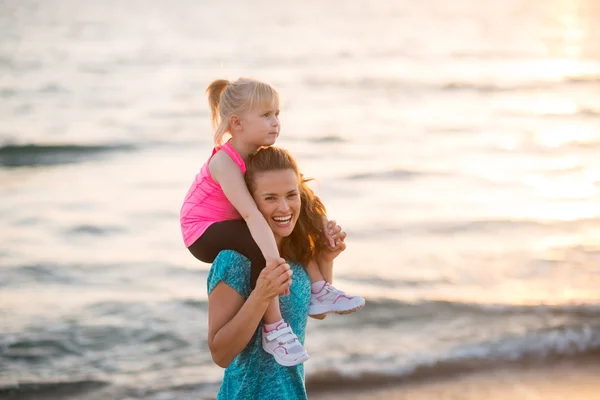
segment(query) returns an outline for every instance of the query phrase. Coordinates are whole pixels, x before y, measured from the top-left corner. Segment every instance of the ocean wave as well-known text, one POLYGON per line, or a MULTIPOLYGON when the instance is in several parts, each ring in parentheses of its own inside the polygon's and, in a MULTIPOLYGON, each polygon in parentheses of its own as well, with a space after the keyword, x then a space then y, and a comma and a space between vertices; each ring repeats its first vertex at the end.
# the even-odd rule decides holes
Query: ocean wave
POLYGON ((31 283, 56 284, 63 284, 72 285, 82 283, 72 272, 66 269, 51 265, 41 265, 33 264, 31 265, 23 265, 18 267, 4 268, 0 268, 0 287, 20 287, 23 285, 31 283))
POLYGON ((62 85, 58 84, 59 83, 51 82, 53 83, 48 83, 40 87, 38 90, 41 93, 50 93, 54 94, 61 93, 67 93, 70 91, 62 85))
POLYGON ((355 174, 350 175, 345 177, 345 179, 354 180, 405 180, 412 179, 416 177, 429 174, 429 173, 422 172, 414 170, 396 169, 384 171, 378 172, 371 172, 355 174))
POLYGON ((154 111, 149 114, 149 118, 162 119, 166 120, 181 119, 196 119, 201 118, 206 116, 195 109, 189 109, 191 110, 167 111, 154 111))
MULTIPOLYGON (((93 317, 99 317, 120 315, 125 318, 136 317, 140 315, 151 315, 155 312, 166 309, 173 310, 178 310, 181 312, 196 312, 200 310, 206 311, 208 307, 208 300, 205 298, 182 298, 184 299, 168 300, 150 304, 146 302, 132 302, 110 301, 105 301, 93 303, 86 306, 84 313, 93 317)), ((195 280, 198 277, 194 276, 195 280)))
POLYGON ((569 324, 577 326, 598 321, 600 317, 600 304, 530 305, 484 304, 438 300, 427 300, 411 302, 389 299, 367 298, 365 308, 368 312, 357 313, 343 320, 336 319, 328 320, 327 324, 330 329, 338 331, 342 334, 348 330, 360 330, 371 327, 388 331, 410 329, 416 329, 420 326, 434 324, 446 325, 449 320, 465 319, 465 328, 470 325, 472 330, 466 340, 472 340, 480 335, 484 336, 507 333, 511 328, 507 325, 506 332, 502 333, 504 328, 494 328, 488 331, 485 327, 489 324, 504 321, 511 326, 519 325, 528 320, 532 323, 526 326, 529 331, 534 332, 546 326, 557 326, 563 324, 569 324))
POLYGON ((18 93, 18 91, 16 89, 12 88, 0 88, 0 98, 7 98, 16 96, 18 93))
MULTIPOLYGON (((98 316, 100 315, 82 317, 76 324, 62 321, 46 321, 47 326, 33 326, 26 332, 8 334, 0 340, 0 362, 5 365, 13 363, 23 363, 40 366, 51 366, 53 362, 68 358, 69 363, 87 365, 94 371, 111 370, 111 365, 104 366, 103 361, 107 353, 123 362, 127 356, 143 354, 149 358, 171 351, 191 349, 204 341, 191 336, 194 332, 177 332, 160 326, 161 318, 147 310, 129 310, 124 314, 98 316), (136 322, 129 323, 130 318, 136 322)), ((130 367, 125 363, 121 369, 126 370, 130 367)))
POLYGON ((583 116, 594 117, 600 117, 600 110, 596 109, 588 108, 584 107, 580 107, 577 112, 576 114, 583 116))
MULTIPOLYGON (((438 300, 431 300, 412 302, 408 302, 389 299, 367 299, 367 304, 370 311, 380 315, 397 313, 401 314, 408 310, 412 310, 429 318, 436 315, 474 314, 503 316, 516 315, 537 315, 568 316, 589 318, 592 321, 600 317, 600 303, 587 303, 571 304, 549 305, 545 304, 523 305, 518 305, 495 303, 488 304, 438 300)), ((396 282, 392 281, 390 285, 396 282)))
POLYGON ((126 282, 130 279, 139 277, 135 272, 130 269, 124 269, 124 265, 100 264, 64 264, 47 262, 47 263, 17 265, 0 269, 0 287, 22 288, 27 286, 52 285, 62 285, 66 288, 73 288, 89 286, 94 286, 99 287, 105 285, 109 287, 119 283, 126 282))
POLYGON ((600 84, 600 75, 582 75, 578 76, 569 76, 563 80, 566 81, 564 82, 575 84, 600 84))
MULTIPOLYGON (((372 238, 402 234, 448 234, 463 233, 500 232, 506 230, 527 230, 542 231, 584 228, 588 227, 592 228, 600 224, 600 218, 583 218, 574 220, 566 221, 519 219, 496 219, 462 220, 435 222, 426 220, 402 225, 403 226, 379 224, 375 229, 370 225, 362 226, 358 229, 349 230, 352 236, 358 238, 372 238)), ((376 179, 377 173, 368 173, 363 175, 355 175, 350 177, 358 180, 369 179, 376 179)), ((387 172, 380 175, 387 176, 393 173, 387 172)), ((563 172, 557 171, 555 175, 563 172)), ((570 170, 563 173, 570 173, 570 170)))
MULTIPOLYGON (((210 357, 206 350, 206 342, 198 337, 198 332, 206 332, 206 324, 191 321, 205 320, 206 316, 197 309, 206 306, 206 301, 190 298, 151 303, 111 301, 96 303, 77 312, 81 319, 74 323, 72 315, 57 321, 45 320, 37 326, 33 326, 26 332, 9 334, 0 339, 0 364, 10 369, 16 365, 26 366, 39 382, 22 376, 11 385, 0 379, 0 395, 10 390, 27 393, 31 385, 69 387, 71 381, 61 381, 78 370, 79 379, 72 382, 87 382, 81 377, 89 377, 105 383, 102 379, 113 374, 122 375, 130 372, 151 373, 158 368, 212 368, 210 357), (128 361, 137 360, 133 365, 128 361)), ((307 385, 313 390, 358 386, 374 386, 385 383, 398 383, 404 380, 428 379, 504 365, 546 362, 556 359, 595 356, 600 355, 600 304, 552 306, 525 306, 473 304, 445 301, 408 302, 368 299, 368 312, 355 314, 353 318, 359 320, 361 329, 367 326, 375 329, 383 320, 410 322, 411 316, 418 316, 432 323, 462 316, 466 313, 484 315, 501 322, 510 313, 576 315, 584 318, 558 318, 562 323, 549 327, 545 324, 522 333, 505 333, 493 339, 474 341, 457 341, 451 348, 445 344, 426 353, 414 351, 407 354, 391 354, 382 361, 371 354, 347 354, 348 362, 332 364, 344 367, 321 370, 307 376, 307 385)), ((354 330, 352 318, 339 319, 343 331, 354 330)), ((188 388, 203 387, 210 382, 199 372, 199 381, 188 388)), ((327 335, 335 334, 336 325, 330 326, 327 335)), ((188 389, 171 384, 170 389, 188 389)), ((401 340, 403 330, 396 337, 401 340)))
POLYGON ((444 222, 435 222, 425 221, 408 224, 399 227, 395 225, 388 226, 382 225, 378 225, 375 229, 371 226, 364 226, 359 229, 347 230, 352 237, 370 239, 400 235, 430 234, 437 235, 480 233, 484 232, 493 233, 500 233, 504 231, 511 231, 515 232, 519 230, 530 232, 542 232, 563 231, 569 229, 574 229, 595 228, 600 224, 600 218, 584 218, 580 219, 567 221, 553 221, 518 219, 461 220, 444 222))
POLYGON ((362 284, 373 285, 380 287, 394 288, 409 287, 423 287, 441 284, 450 284, 453 282, 449 279, 403 279, 397 280, 385 278, 386 279, 375 276, 345 276, 344 280, 355 282, 362 284))
POLYGON ((537 221, 531 220, 493 219, 491 220, 464 220, 441 222, 437 222, 423 221, 404 225, 401 227, 395 225, 387 226, 380 224, 375 228, 372 226, 364 226, 359 229, 348 230, 348 233, 354 238, 358 238, 371 239, 383 237, 389 238, 390 236, 399 235, 431 234, 438 235, 477 233, 485 232, 496 233, 505 230, 515 230, 519 229, 528 230, 540 230, 557 229, 569 226, 583 224, 594 224, 594 221, 585 220, 564 222, 551 222, 537 221))
POLYGON ((102 388, 110 384, 108 381, 89 379, 81 380, 45 381, 22 382, 12 385, 7 383, 0 386, 0 397, 4 398, 23 399, 34 399, 37 394, 42 398, 59 398, 63 396, 71 398, 76 394, 102 388))
POLYGON ((70 144, 56 145, 47 145, 25 144, 23 145, 7 145, 0 147, 0 166, 11 167, 18 167, 41 166, 66 164, 78 162, 97 157, 102 154, 113 152, 133 151, 135 147, 131 145, 74 145, 70 144))
POLYGON ((146 263, 142 265, 134 263, 128 264, 97 264, 93 263, 85 264, 69 264, 46 262, 30 264, 8 265, 0 266, 0 287, 11 287, 17 289, 29 286, 36 286, 50 284, 63 285, 67 288, 72 288, 93 286, 97 288, 104 287, 110 288, 115 285, 124 284, 128 285, 132 282, 142 282, 151 273, 148 283, 155 279, 165 276, 172 278, 197 280, 201 283, 206 277, 209 271, 181 267, 175 265, 146 263), (139 275, 142 267, 146 274, 139 275))
POLYGON ((460 221, 445 223, 441 223, 429 226, 427 230, 428 232, 435 233, 447 234, 465 232, 485 232, 483 231, 494 232, 505 229, 526 228, 541 228, 548 227, 548 224, 539 221, 523 220, 499 219, 495 220, 460 221))
POLYGON ((68 229, 67 233, 73 235, 83 235, 81 234, 96 236, 104 236, 110 234, 122 232, 125 230, 119 227, 111 226, 105 226, 103 227, 95 225, 78 225, 72 227, 68 229))
POLYGON ((595 118, 600 117, 600 110, 592 108, 580 106, 573 110, 566 112, 543 112, 521 111, 516 111, 512 110, 502 111, 501 114, 502 115, 517 117, 536 117, 559 118, 566 118, 573 117, 582 118, 580 117, 589 118, 595 118))
POLYGON ((509 85, 511 84, 504 85, 479 83, 461 82, 451 82, 440 86, 443 91, 469 91, 485 93, 502 92, 531 91, 541 90, 553 86, 553 83, 539 82, 524 83, 509 85))
POLYGON ((509 83, 511 82, 501 83, 475 82, 463 81, 432 82, 385 78, 372 77, 349 79, 340 78, 334 79, 324 79, 316 77, 308 77, 304 79, 306 85, 316 87, 336 87, 366 89, 387 90, 401 90, 414 92, 421 91, 466 92, 490 93, 503 92, 532 92, 546 90, 552 90, 564 85, 595 85, 600 83, 600 77, 596 76, 573 76, 558 80, 545 80, 509 83))
POLYGON ((327 135, 323 136, 317 137, 311 139, 312 142, 321 143, 339 143, 346 142, 347 140, 340 136, 336 135, 327 135))
POLYGON ((559 360, 571 359, 573 360, 593 358, 597 360, 600 355, 600 326, 583 325, 576 327, 560 327, 519 337, 506 338, 500 341, 467 345, 439 355, 417 355, 398 364, 387 366, 382 365, 354 370, 345 370, 329 368, 307 376, 307 387, 314 391, 338 389, 352 387, 371 387, 383 384, 396 384, 404 381, 427 380, 452 376, 456 374, 509 366, 537 365, 559 360))
POLYGON ((5 344, 2 353, 2 358, 9 359, 15 359, 31 361, 35 361, 68 355, 82 355, 81 351, 67 341, 58 338, 46 337, 48 338, 30 339, 24 339, 11 343, 5 344))
POLYGON ((207 310, 208 308, 208 302, 207 300, 195 299, 190 299, 186 300, 182 300, 181 303, 186 306, 202 310, 207 310))
POLYGON ((315 78, 309 78, 304 81, 307 85, 320 87, 325 86, 342 87, 347 88, 352 87, 360 89, 399 90, 419 91, 423 90, 454 91, 469 91, 485 93, 513 91, 532 91, 550 88, 557 84, 554 82, 535 82, 512 84, 501 84, 470 82, 463 82, 453 81, 440 83, 432 82, 419 82, 412 80, 404 80, 385 78, 379 78, 372 77, 368 78, 344 79, 330 79, 326 80, 315 78))
POLYGON ((581 229, 587 227, 596 227, 600 222, 600 218, 583 218, 579 219, 566 221, 551 221, 518 219, 508 219, 482 220, 450 223, 446 224, 437 224, 431 227, 431 232, 442 233, 469 232, 468 231, 480 232, 483 231, 493 232, 497 232, 501 230, 528 229, 554 230, 561 231, 565 229, 581 229))

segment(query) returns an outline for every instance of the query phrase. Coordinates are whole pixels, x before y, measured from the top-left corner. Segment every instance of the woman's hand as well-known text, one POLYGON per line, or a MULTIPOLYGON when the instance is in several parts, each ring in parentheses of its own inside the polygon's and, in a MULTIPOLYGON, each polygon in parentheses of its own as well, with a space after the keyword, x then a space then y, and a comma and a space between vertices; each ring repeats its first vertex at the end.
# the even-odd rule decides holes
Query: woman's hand
POLYGON ((275 296, 282 295, 289 293, 289 288, 292 282, 291 278, 293 273, 290 267, 282 257, 281 258, 267 262, 266 267, 261 272, 257 280, 255 291, 270 302, 275 296))
POLYGON ((347 234, 342 230, 341 226, 338 225, 335 220, 331 220, 326 222, 325 228, 325 232, 328 232, 325 236, 325 247, 321 254, 321 261, 332 262, 340 253, 346 249, 345 239, 347 234))

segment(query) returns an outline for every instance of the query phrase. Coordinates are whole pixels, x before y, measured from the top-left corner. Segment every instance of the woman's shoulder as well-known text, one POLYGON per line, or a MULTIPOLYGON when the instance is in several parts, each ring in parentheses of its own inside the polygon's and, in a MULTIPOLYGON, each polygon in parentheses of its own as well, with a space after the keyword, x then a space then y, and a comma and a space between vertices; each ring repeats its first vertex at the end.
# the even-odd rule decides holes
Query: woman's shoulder
POLYGON ((249 296, 250 290, 250 261, 243 255, 233 250, 224 250, 219 253, 215 259, 210 269, 207 281, 209 295, 216 286, 221 281, 234 289, 245 298, 249 296))
POLYGON ((245 256, 238 252, 234 250, 226 249, 228 250, 223 250, 218 254, 213 263, 213 264, 224 264, 240 266, 245 266, 246 263, 249 263, 249 260, 245 256))

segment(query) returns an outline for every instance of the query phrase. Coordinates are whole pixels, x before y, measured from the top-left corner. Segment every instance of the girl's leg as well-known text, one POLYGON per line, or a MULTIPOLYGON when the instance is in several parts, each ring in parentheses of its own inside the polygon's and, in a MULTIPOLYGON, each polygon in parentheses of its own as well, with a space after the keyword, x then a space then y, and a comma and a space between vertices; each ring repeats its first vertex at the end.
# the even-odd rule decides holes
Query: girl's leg
POLYGON ((315 260, 311 260, 306 267, 306 270, 309 276, 311 283, 314 283, 319 281, 323 281, 325 280, 320 270, 319 265, 315 260))
POLYGON ((309 314, 312 318, 321 319, 325 318, 327 314, 331 313, 340 314, 345 314, 352 313, 359 310, 364 306, 365 302, 364 298, 357 296, 351 296, 336 288, 326 281, 318 263, 314 260, 311 260, 306 267, 307 272, 311 281, 311 304, 309 310, 309 314))
POLYGON ((268 306, 266 311, 263 317, 264 324, 273 324, 283 320, 283 318, 280 311, 279 298, 275 297, 268 306))
MULTIPOLYGON (((190 252, 198 259, 203 262, 212 263, 221 250, 235 250, 249 259, 251 263, 250 284, 251 289, 254 289, 259 275, 266 265, 265 259, 260 249, 253 239, 245 221, 241 220, 230 220, 213 223, 200 238, 189 247, 190 252)), ((276 297, 269 305, 263 318, 265 323, 271 324, 282 320, 279 304, 279 299, 276 297)))

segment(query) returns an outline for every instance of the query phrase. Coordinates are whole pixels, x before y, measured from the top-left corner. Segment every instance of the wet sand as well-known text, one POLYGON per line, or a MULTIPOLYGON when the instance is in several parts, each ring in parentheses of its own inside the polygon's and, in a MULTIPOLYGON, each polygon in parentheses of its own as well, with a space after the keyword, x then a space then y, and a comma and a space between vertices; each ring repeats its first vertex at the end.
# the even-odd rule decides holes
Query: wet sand
POLYGON ((364 388, 340 391, 309 392, 309 400, 330 400, 342 398, 346 400, 471 400, 506 400, 510 399, 535 400, 600 400, 600 358, 583 361, 565 361, 533 367, 513 367, 473 373, 435 380, 430 380, 412 383, 408 382, 394 386, 364 388))

